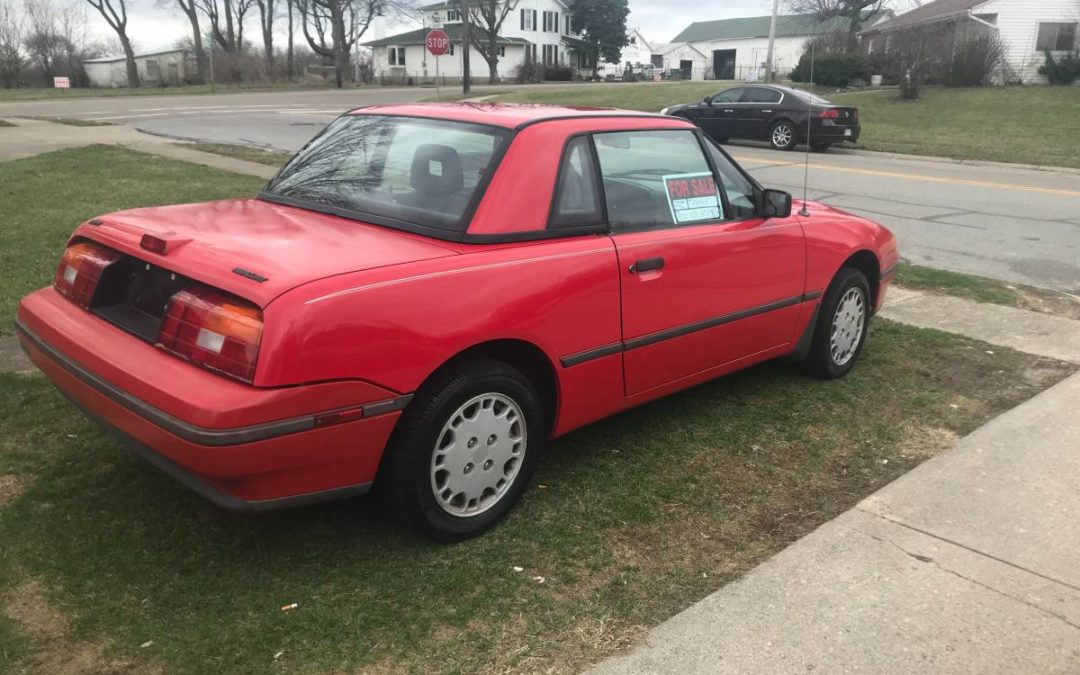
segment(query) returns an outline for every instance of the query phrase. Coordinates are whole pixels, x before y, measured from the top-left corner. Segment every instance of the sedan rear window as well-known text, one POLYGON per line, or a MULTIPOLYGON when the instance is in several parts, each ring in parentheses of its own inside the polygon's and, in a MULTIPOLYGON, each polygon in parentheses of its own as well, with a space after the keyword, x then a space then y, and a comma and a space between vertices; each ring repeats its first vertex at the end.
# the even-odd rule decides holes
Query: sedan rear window
POLYGON ((507 131, 475 124, 394 116, 354 115, 340 118, 288 163, 263 192, 264 197, 285 199, 298 205, 350 215, 379 224, 405 227, 410 225, 460 233, 467 229, 467 219, 509 135, 507 131))

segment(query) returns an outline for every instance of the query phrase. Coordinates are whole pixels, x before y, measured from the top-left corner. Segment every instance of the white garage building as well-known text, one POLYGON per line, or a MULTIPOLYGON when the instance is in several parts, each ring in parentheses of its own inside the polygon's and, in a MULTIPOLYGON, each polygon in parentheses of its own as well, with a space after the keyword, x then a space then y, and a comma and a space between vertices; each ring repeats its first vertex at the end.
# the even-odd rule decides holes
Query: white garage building
MULTIPOLYGON (((688 44, 706 57, 705 79, 756 80, 764 78, 771 16, 760 16, 692 23, 672 40, 673 44, 688 44)), ((778 16, 774 52, 775 69, 783 78, 796 67, 808 40, 816 36, 837 32, 847 32, 847 20, 842 18, 822 21, 807 15, 778 16)), ((893 16, 891 11, 876 13, 862 28, 868 28, 893 16)))
MULTIPOLYGON (((186 50, 176 49, 135 55, 136 64, 143 86, 173 86, 181 84, 194 72, 194 64, 192 54, 186 50)), ((82 64, 92 87, 128 87, 125 56, 120 55, 84 60, 82 64)))

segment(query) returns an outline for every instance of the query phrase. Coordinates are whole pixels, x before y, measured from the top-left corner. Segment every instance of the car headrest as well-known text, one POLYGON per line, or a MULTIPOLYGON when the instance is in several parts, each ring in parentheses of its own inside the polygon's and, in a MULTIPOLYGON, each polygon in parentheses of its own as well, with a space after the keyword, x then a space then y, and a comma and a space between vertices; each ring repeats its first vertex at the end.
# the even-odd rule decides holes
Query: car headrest
POLYGON ((461 159, 457 151, 449 146, 437 144, 426 144, 418 147, 415 151, 411 169, 410 181, 412 188, 418 192, 436 195, 447 195, 461 191, 464 186, 463 169, 461 159))

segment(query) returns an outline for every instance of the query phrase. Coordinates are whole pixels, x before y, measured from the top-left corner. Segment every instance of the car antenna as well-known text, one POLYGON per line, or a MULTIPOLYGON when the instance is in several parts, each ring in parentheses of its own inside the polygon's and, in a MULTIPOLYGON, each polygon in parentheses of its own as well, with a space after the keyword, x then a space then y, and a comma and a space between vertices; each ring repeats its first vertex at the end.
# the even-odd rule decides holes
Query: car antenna
POLYGON ((803 217, 808 217, 811 215, 807 205, 808 184, 809 172, 809 162, 811 143, 811 135, 813 111, 813 99, 815 48, 814 41, 810 40, 810 68, 808 102, 808 109, 804 174, 804 185, 802 207, 798 213, 803 217))

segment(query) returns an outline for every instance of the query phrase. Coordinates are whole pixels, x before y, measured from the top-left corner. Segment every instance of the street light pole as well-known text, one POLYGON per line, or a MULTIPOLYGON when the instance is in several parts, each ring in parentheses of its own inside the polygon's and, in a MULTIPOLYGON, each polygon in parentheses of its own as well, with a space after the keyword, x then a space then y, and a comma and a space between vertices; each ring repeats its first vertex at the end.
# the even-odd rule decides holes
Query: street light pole
POLYGON ((463 94, 469 94, 471 90, 471 68, 470 64, 471 42, 471 20, 469 12, 469 4, 468 0, 460 0, 463 26, 463 48, 462 61, 463 75, 462 82, 463 94))
POLYGON ((771 82, 775 79, 774 56, 774 46, 776 34, 776 29, 779 5, 779 0, 773 0, 773 6, 770 24, 767 53, 766 76, 766 81, 771 82))

